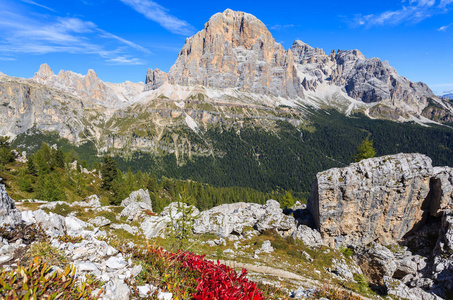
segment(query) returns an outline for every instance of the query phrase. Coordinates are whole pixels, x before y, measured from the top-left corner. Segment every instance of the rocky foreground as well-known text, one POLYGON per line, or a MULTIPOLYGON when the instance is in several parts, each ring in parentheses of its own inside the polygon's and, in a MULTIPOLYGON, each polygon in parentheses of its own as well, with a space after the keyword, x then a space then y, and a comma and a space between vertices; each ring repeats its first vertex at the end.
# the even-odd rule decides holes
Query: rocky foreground
MULTIPOLYGON (((95 291, 104 299, 128 299, 133 297, 132 279, 142 271, 142 266, 134 263, 128 255, 119 251, 107 242, 115 229, 144 239, 166 239, 184 217, 193 220, 191 229, 202 246, 221 254, 223 258, 258 271, 267 262, 268 273, 291 278, 287 294, 297 298, 310 297, 315 289, 326 282, 347 284, 359 282, 364 277, 377 293, 405 299, 436 299, 447 298, 453 287, 453 169, 446 167, 433 167, 429 158, 420 154, 399 154, 364 160, 341 169, 332 169, 317 174, 307 207, 299 204, 291 209, 282 210, 278 202, 270 200, 263 205, 248 203, 225 204, 202 212, 183 203, 172 203, 158 215, 152 212, 152 205, 148 191, 141 190, 134 192, 122 202, 121 209, 101 205, 97 196, 93 195, 81 202, 54 202, 39 204, 34 200, 35 209, 18 211, 14 202, 7 194, 4 186, 0 184, 0 224, 10 224, 3 228, 3 234, 22 231, 25 227, 39 224, 53 247, 60 250, 77 269, 77 277, 89 273, 105 283, 102 288, 95 291), (304 246, 298 250, 301 259, 292 263, 280 257, 285 251, 279 243, 283 239, 292 239, 304 246), (318 263, 320 257, 342 252, 323 266, 318 263), (119 222, 103 217, 101 213, 120 211, 116 218, 119 222), (298 271, 298 263, 314 271, 303 274, 298 271), (63 207, 72 212, 64 216, 56 213, 63 207), (81 220, 85 214, 93 215, 86 222, 81 220), (269 236, 257 244, 256 239, 269 236), (280 240, 268 234, 279 236, 280 240), (278 261, 272 267, 271 261, 278 261)), ((0 265, 6 269, 14 269, 33 243, 25 233, 19 238, 3 238, 0 250, 0 265)), ((150 284, 144 284, 134 288, 139 291, 135 297, 146 297, 148 292, 154 292, 159 299, 172 299, 173 295, 150 284)), ((266 281, 266 277, 256 276, 255 280, 266 281)))

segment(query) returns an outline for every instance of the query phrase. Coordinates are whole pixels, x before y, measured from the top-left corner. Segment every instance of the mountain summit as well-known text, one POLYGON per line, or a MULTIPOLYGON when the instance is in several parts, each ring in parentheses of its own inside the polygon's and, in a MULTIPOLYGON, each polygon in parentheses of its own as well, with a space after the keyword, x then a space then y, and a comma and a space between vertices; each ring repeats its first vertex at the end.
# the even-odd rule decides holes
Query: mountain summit
POLYGON ((253 15, 228 9, 222 13, 218 13, 211 17, 200 32, 187 39, 175 62, 168 74, 158 70, 148 70, 145 90, 155 90, 167 83, 180 86, 201 86, 213 89, 224 89, 233 88, 240 92, 244 92, 290 99, 299 99, 298 104, 319 107, 334 107, 348 114, 354 111, 361 111, 370 116, 399 120, 401 117, 409 121, 413 115, 418 119, 431 116, 422 114, 429 103, 428 98, 432 98, 440 108, 452 112, 453 108, 436 97, 426 84, 413 82, 402 76, 385 61, 375 58, 367 58, 358 50, 343 50, 333 51, 328 55, 321 49, 313 47, 299 40, 295 41, 290 49, 285 50, 281 44, 276 43, 270 32, 262 22, 253 15))
POLYGON ((218 13, 211 17, 202 30, 195 35, 187 39, 175 63, 169 71, 168 78, 170 83, 186 86, 200 85, 212 88, 237 88, 241 91, 294 98, 304 96, 300 86, 300 82, 297 76, 292 52, 283 48, 281 44, 276 43, 272 35, 263 23, 254 16, 243 12, 237 12, 227 9, 222 13, 218 13))

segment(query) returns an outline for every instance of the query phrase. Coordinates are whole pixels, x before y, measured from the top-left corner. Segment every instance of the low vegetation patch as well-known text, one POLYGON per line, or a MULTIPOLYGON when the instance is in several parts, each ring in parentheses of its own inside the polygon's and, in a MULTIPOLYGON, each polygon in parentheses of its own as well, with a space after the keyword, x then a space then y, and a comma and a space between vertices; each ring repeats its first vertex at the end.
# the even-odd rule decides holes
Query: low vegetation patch
POLYGON ((246 277, 247 273, 245 269, 239 275, 231 268, 227 266, 207 260, 203 257, 186 251, 180 251, 176 253, 167 252, 161 248, 156 248, 148 245, 147 247, 134 249, 132 256, 142 264, 143 269, 137 280, 138 284, 150 283, 159 287, 162 289, 173 293, 174 297, 178 299, 230 299, 259 300, 264 299, 264 297, 255 283, 249 281, 246 277))
POLYGON ((34 261, 27 266, 20 266, 15 270, 8 272, 3 271, 0 275, 0 295, 2 299, 83 299, 98 299, 102 290, 94 297, 91 292, 100 287, 100 282, 91 277, 87 277, 80 283, 75 276, 76 270, 73 266, 68 266, 62 271, 54 271, 48 265, 38 258, 35 258, 34 261))

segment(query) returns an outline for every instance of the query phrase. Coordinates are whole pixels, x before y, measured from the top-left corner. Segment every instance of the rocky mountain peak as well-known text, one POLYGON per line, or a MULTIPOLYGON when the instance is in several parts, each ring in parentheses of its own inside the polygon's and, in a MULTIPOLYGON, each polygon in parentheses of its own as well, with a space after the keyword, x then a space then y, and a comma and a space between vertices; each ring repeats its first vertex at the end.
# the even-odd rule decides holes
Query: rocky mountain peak
POLYGON ((314 48, 300 40, 296 40, 291 47, 291 51, 293 52, 294 58, 296 63, 302 64, 308 61, 314 61, 313 59, 314 57, 325 56, 325 52, 322 49, 318 48, 314 48))
POLYGON ((237 88, 241 91, 293 98, 303 95, 294 66, 294 59, 291 51, 286 51, 280 44, 276 43, 271 34, 264 24, 252 15, 242 12, 233 11, 228 9, 222 13, 215 14, 205 25, 204 29, 188 39, 179 54, 176 62, 169 71, 168 78, 170 83, 188 86, 201 85, 213 88, 237 88))
POLYGON ((36 71, 34 78, 36 79, 40 79, 45 80, 54 75, 55 75, 50 66, 46 63, 43 64, 42 63, 39 69, 37 73, 36 71))
POLYGON ((86 76, 88 78, 86 79, 95 80, 99 80, 97 73, 92 69, 89 69, 86 76))
POLYGON ((274 41, 271 34, 264 24, 259 19, 252 15, 244 12, 234 11, 230 9, 226 9, 223 13, 218 13, 211 17, 209 21, 205 25, 204 29, 206 32, 206 36, 214 37, 218 35, 224 36, 225 40, 231 43, 235 47, 241 46, 249 50, 256 44, 257 39, 260 39, 268 41, 274 41))
POLYGON ((142 92, 144 86, 143 83, 134 83, 128 82, 117 84, 105 82, 101 80, 93 69, 89 69, 86 75, 79 74, 71 71, 60 70, 60 72, 56 76, 48 64, 42 64, 39 70, 33 78, 33 80, 40 83, 85 99, 91 100, 108 106, 114 106, 121 102, 125 102, 142 92))

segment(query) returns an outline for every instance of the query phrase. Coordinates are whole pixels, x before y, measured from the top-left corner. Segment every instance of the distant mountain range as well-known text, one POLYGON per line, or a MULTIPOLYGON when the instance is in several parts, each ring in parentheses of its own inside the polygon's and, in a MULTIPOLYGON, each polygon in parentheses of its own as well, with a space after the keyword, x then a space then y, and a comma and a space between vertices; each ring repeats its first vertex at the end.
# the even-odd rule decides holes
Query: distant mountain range
POLYGON ((445 91, 442 96, 450 99, 453 99, 453 90, 449 91, 445 91))
MULTIPOLYGON (((221 132, 234 132, 239 140, 246 127, 282 137, 280 129, 288 124, 301 132, 300 136, 315 131, 321 114, 324 122, 329 111, 335 110, 346 117, 361 114, 369 118, 426 124, 453 124, 453 106, 451 102, 434 95, 426 84, 413 82, 402 76, 386 62, 376 58, 367 58, 358 50, 338 50, 327 54, 321 49, 312 47, 298 40, 287 50, 273 38, 266 26, 253 15, 228 9, 211 17, 202 30, 187 40, 169 72, 149 69, 143 83, 128 82, 116 84, 101 81, 92 69, 85 76, 69 71, 60 71, 57 76, 47 64, 43 64, 32 79, 10 77, 0 73, 0 134, 20 138, 38 133, 55 133, 75 145, 92 144, 98 154, 109 153, 129 158, 137 150, 156 156, 174 155, 176 167, 185 165, 195 157, 225 157, 228 150, 219 146, 221 132)), ((259 164, 265 155, 255 148, 252 155, 259 164)), ((326 160, 334 159, 326 154, 326 160)))

